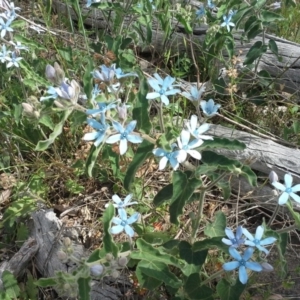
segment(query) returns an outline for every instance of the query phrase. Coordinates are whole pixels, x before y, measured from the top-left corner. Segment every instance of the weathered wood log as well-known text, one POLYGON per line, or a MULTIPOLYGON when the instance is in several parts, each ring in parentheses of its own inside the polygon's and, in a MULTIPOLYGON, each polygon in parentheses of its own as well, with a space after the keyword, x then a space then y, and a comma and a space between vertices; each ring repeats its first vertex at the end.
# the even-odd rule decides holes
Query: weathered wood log
MULTIPOLYGON (((292 94, 300 92, 300 44, 294 43, 289 41, 266 33, 264 37, 266 45, 272 39, 277 43, 279 56, 283 59, 279 62, 277 57, 269 50, 261 57, 258 66, 257 71, 264 70, 268 71, 275 83, 275 88, 286 92, 292 94)), ((150 45, 141 47, 140 51, 144 53, 154 52, 163 53, 167 50, 171 50, 174 53, 190 53, 190 48, 185 45, 193 42, 195 54, 200 55, 205 50, 201 45, 205 37, 208 26, 204 25, 199 26, 193 29, 193 33, 186 36, 182 27, 176 19, 172 21, 174 32, 169 40, 165 42, 164 33, 160 28, 158 22, 154 19, 152 22, 152 40, 150 45)), ((111 12, 111 19, 109 23, 100 10, 96 9, 88 9, 82 4, 83 14, 87 16, 84 20, 85 24, 97 29, 107 29, 111 28, 114 12, 111 12)), ((255 42, 262 40, 262 35, 258 36, 249 42, 241 41, 242 31, 234 31, 234 37, 236 48, 236 53, 243 62, 248 51, 255 42)), ((54 9, 61 14, 67 15, 69 12, 73 20, 77 21, 77 15, 73 10, 60 0, 53 0, 54 9)), ((124 20, 125 26, 132 24, 137 24, 135 18, 131 16, 127 16, 124 20)), ((199 1, 191 1, 192 6, 196 8, 201 6, 199 1)), ((216 62, 216 66, 222 66, 221 62, 216 62)), ((147 29, 141 27, 145 34, 147 29)), ((224 51, 224 56, 228 55, 224 51)))
POLYGON ((256 136, 256 135, 243 131, 232 129, 218 125, 211 125, 210 129, 207 133, 215 136, 238 140, 246 144, 246 149, 241 151, 223 150, 216 151, 228 157, 244 162, 250 161, 251 168, 257 171, 261 172, 267 176, 271 170, 276 171, 281 181, 286 173, 290 173, 293 177, 295 183, 300 183, 300 150, 298 149, 292 148, 276 143, 269 139, 256 136))
MULTIPOLYGON (((33 213, 32 216, 33 221, 31 226, 30 233, 38 245, 38 250, 35 256, 35 264, 42 276, 47 278, 55 276, 55 272, 60 271, 67 272, 71 272, 76 266, 71 267, 60 260, 58 253, 61 247, 62 241, 66 236, 70 237, 70 232, 67 232, 63 227, 61 222, 52 210, 42 209, 33 213)), ((122 297, 121 290, 116 286, 116 279, 112 286, 109 286, 110 278, 100 281, 92 280, 91 285, 91 299, 103 299, 116 300, 122 297)), ((87 258, 89 254, 80 243, 74 240, 72 244, 74 249, 74 254, 78 259, 87 258)), ((128 288, 131 284, 124 278, 122 278, 123 286, 128 288)))

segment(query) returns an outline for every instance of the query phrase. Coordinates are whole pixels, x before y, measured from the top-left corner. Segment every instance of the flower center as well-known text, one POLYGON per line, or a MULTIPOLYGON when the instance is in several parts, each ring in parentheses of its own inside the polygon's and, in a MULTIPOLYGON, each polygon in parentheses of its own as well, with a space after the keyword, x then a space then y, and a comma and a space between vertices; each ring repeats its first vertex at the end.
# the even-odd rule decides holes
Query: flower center
POLYGON ((260 240, 256 239, 254 239, 253 242, 255 245, 259 245, 260 244, 260 240))
POLYGON ((122 133, 121 135, 121 139, 126 139, 127 137, 127 133, 122 133))
POLYGON ((240 266, 245 266, 246 262, 244 259, 241 259, 239 262, 240 266))
POLYGON ((234 244, 237 244, 237 240, 238 239, 234 238, 232 240, 231 238, 231 242, 234 244))
POLYGON ((124 227, 127 225, 127 221, 123 220, 122 221, 120 225, 124 227))
POLYGON ((286 188, 285 192, 289 194, 292 192, 292 188, 286 188))
POLYGON ((164 95, 165 94, 165 90, 163 89, 162 88, 159 92, 160 95, 164 95))

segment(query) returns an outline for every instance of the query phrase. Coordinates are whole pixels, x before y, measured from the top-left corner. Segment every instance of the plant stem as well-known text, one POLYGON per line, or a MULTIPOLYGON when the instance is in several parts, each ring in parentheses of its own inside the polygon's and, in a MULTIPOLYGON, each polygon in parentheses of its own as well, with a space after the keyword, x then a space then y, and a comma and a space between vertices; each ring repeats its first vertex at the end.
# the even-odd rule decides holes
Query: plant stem
POLYGON ((196 218, 196 222, 193 225, 191 239, 191 244, 193 244, 195 240, 202 217, 203 212, 203 208, 205 200, 205 196, 206 190, 204 190, 200 192, 200 196, 198 210, 196 218))
POLYGON ((205 190, 209 190, 219 181, 227 175, 227 173, 225 172, 222 174, 216 179, 209 184, 205 189, 205 190))
POLYGON ((162 133, 166 132, 165 131, 165 129, 163 119, 163 103, 161 100, 159 108, 159 120, 162 133))
POLYGON ((224 272, 223 268, 222 270, 218 271, 210 276, 209 278, 205 280, 200 283, 201 286, 206 284, 210 282, 214 279, 219 277, 220 276, 221 276, 224 272))
POLYGON ((275 218, 278 213, 280 206, 277 201, 277 205, 268 223, 267 224, 268 227, 270 227, 275 218))
POLYGON ((275 232, 280 234, 282 233, 289 232, 296 229, 298 229, 300 228, 296 225, 298 224, 293 224, 295 225, 292 225, 288 227, 283 228, 275 231, 275 232))

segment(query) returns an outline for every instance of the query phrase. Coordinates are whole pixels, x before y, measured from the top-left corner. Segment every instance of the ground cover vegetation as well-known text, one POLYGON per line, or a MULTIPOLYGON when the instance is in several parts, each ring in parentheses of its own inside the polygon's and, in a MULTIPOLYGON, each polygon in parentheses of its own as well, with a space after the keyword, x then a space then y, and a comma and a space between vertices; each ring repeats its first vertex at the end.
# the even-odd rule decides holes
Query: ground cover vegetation
MULTIPOLYGON (((274 189, 277 206, 272 215, 258 214, 253 222, 240 212, 231 190, 230 177, 243 176, 253 187, 261 183, 249 165, 218 153, 217 149, 244 150, 246 145, 236 140, 216 137, 207 132, 213 123, 232 127, 236 124, 244 124, 257 130, 264 129, 295 145, 299 144, 298 106, 294 95, 286 96, 276 90, 268 73, 257 69, 260 59, 268 50, 281 59, 275 40, 265 43, 264 35, 268 32, 298 41, 299 4, 288 0, 284 2, 230 0, 199 2, 196 7, 187 1, 173 3, 162 0, 86 1, 65 1, 77 14, 77 22, 52 10, 52 1, 33 1, 27 6, 23 3, 15 2, 1 8, 0 21, 1 51, 0 138, 1 236, 0 248, 4 259, 18 250, 29 234, 27 223, 31 214, 41 206, 55 209, 58 215, 73 205, 77 197, 101 191, 101 201, 97 198, 83 205, 87 211, 81 225, 90 232, 89 256, 79 260, 74 254, 73 241, 65 237, 61 244, 60 260, 73 262, 78 267, 70 274, 59 272, 53 278, 42 278, 30 268, 25 275, 17 279, 8 271, 2 272, 0 299, 42 299, 50 286, 58 295, 90 300, 91 280, 110 276, 117 278, 124 273, 135 284, 132 293, 146 299, 252 299, 258 272, 277 272, 285 282, 287 271, 285 254, 290 232, 300 227, 300 215, 293 208, 293 203, 300 203, 300 184, 293 185, 293 177, 287 173, 282 184, 273 171, 267 179, 274 189), (174 33, 174 20, 186 34, 186 53, 172 53, 168 42, 174 33), (262 39, 254 43, 243 60, 239 56, 232 33, 242 29, 244 40, 251 40, 260 35, 262 39), (240 63, 244 71, 258 74, 251 83, 257 94, 237 88, 241 79, 236 67, 240 63), (101 11, 108 24, 105 30, 86 27, 83 21, 95 11, 101 11), (154 21, 164 35, 164 51, 160 53, 151 48, 154 21), (190 43, 190 37, 194 29, 203 23, 208 25, 205 41, 198 44, 190 43), (275 222, 281 206, 287 207, 293 219, 290 224, 275 222), (277 251, 280 262, 273 267, 268 259, 269 251, 277 251), (215 65, 217 60, 222 62, 227 72, 227 82, 215 65), (148 46, 153 51, 147 59, 139 53, 148 46), (234 217, 225 210, 234 206, 234 217), (201 49, 201 56, 195 55, 195 48, 201 49)), ((264 299, 271 299, 272 291, 267 289, 259 295, 264 299)))

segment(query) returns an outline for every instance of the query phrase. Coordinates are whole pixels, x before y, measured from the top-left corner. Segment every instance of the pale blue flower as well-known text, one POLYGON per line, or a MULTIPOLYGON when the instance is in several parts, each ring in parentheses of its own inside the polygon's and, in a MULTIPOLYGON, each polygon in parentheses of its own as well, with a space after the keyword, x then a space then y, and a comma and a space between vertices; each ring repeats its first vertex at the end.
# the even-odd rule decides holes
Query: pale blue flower
POLYGON ((77 101, 78 95, 80 88, 78 84, 75 80, 72 80, 70 84, 65 83, 67 82, 62 82, 59 88, 56 88, 57 93, 59 97, 64 99, 69 100, 73 103, 76 103, 77 101))
POLYGON ((274 182, 278 182, 279 179, 277 174, 276 172, 272 170, 269 174, 269 180, 271 184, 274 182))
POLYGON ((89 133, 86 133, 83 138, 83 140, 88 141, 95 140, 94 144, 96 148, 97 147, 102 143, 105 137, 106 133, 106 132, 109 127, 102 118, 101 123, 97 121, 94 119, 87 119, 87 121, 88 125, 92 127, 97 130, 97 131, 89 133))
POLYGON ((245 245, 258 248, 259 250, 265 252, 263 253, 267 254, 270 252, 265 248, 261 246, 269 245, 275 242, 276 240, 276 238, 272 237, 264 238, 266 239, 261 240, 262 237, 264 232, 264 228, 262 226, 258 226, 256 230, 255 237, 250 233, 249 232, 247 229, 243 228, 243 234, 249 239, 245 241, 245 245))
POLYGON ((210 125, 206 123, 202 124, 200 127, 197 127, 198 122, 198 118, 196 115, 192 115, 189 123, 186 124, 187 127, 189 131, 196 139, 207 140, 213 140, 213 137, 211 136, 204 135, 202 134, 208 130, 209 130, 210 125))
POLYGON ((111 144, 113 144, 119 141, 120 141, 119 150, 120 148, 120 154, 122 155, 127 152, 128 146, 128 142, 135 143, 140 143, 144 140, 141 137, 135 134, 131 134, 136 126, 137 122, 137 121, 134 120, 129 123, 125 129, 119 122, 113 121, 112 123, 114 128, 118 133, 111 136, 106 140, 106 143, 111 144))
POLYGON ((196 19, 199 19, 205 16, 206 14, 206 13, 205 9, 203 5, 199 6, 201 7, 196 11, 196 19))
POLYGON ((86 110, 86 114, 90 115, 95 116, 99 114, 104 114, 108 111, 114 108, 116 108, 117 105, 115 103, 119 102, 118 100, 110 103, 108 102, 99 102, 97 103, 98 107, 97 109, 88 109, 86 110))
POLYGON ((115 74, 117 79, 119 79, 127 77, 134 77, 132 76, 138 77, 138 74, 134 72, 126 73, 123 72, 121 68, 117 68, 116 70, 115 68, 115 74))
MULTIPOLYGON (((169 161, 171 165, 174 170, 177 170, 179 166, 178 157, 180 153, 178 150, 169 152, 170 151, 165 151, 165 150, 161 148, 157 148, 152 151, 154 155, 161 157, 162 157, 159 163, 159 170, 163 170, 166 166, 168 161, 169 161)), ((172 150, 174 147, 173 145, 172 150)))
POLYGON ((253 248, 247 248, 243 255, 240 255, 238 251, 233 247, 229 247, 229 251, 230 255, 237 261, 234 261, 223 264, 223 269, 226 271, 231 271, 238 268, 239 270, 239 279, 242 284, 246 284, 248 280, 248 277, 246 269, 247 268, 253 271, 259 272, 263 270, 262 266, 259 263, 250 261, 248 260, 252 257, 254 250, 253 248))
MULTIPOLYGON (((125 197, 124 202, 121 200, 119 196, 115 194, 115 195, 112 196, 112 199, 114 202, 113 206, 118 209, 119 216, 120 214, 120 209, 124 209, 123 210, 128 206, 135 204, 137 204, 139 203, 135 201, 131 202, 131 200, 133 196, 134 195, 130 194, 129 195, 125 197)), ((108 207, 109 205, 110 204, 106 204, 105 207, 108 207)))
POLYGON ((201 158, 201 154, 197 150, 193 150, 193 149, 198 147, 203 144, 203 141, 199 139, 195 139, 189 143, 190 139, 190 132, 186 130, 182 130, 181 135, 181 136, 177 138, 178 145, 179 149, 180 149, 179 154, 177 157, 178 162, 181 163, 185 161, 187 157, 188 154, 194 158, 198 160, 202 159, 201 158))
POLYGON ((7 57, 8 65, 7 63, 7 68, 9 68, 13 66, 17 67, 18 69, 19 65, 19 61, 22 60, 22 57, 17 57, 14 51, 13 53, 12 51, 11 56, 12 57, 7 57))
POLYGON ((8 6, 9 6, 9 10, 7 10, 3 13, 0 14, 1 17, 3 17, 8 20, 12 21, 17 17, 16 12, 16 11, 20 11, 21 9, 19 7, 15 7, 13 2, 10 2, 8 6))
POLYGON ((19 53, 20 53, 20 49, 21 50, 29 51, 29 48, 27 46, 23 46, 19 41, 15 43, 13 41, 9 41, 11 42, 9 43, 13 45, 16 52, 19 53))
POLYGON ((40 101, 43 101, 49 99, 56 99, 58 96, 57 89, 52 86, 48 87, 48 89, 46 93, 48 96, 42 97, 41 96, 40 101))
POLYGON ((207 7, 211 9, 213 9, 217 6, 210 0, 208 0, 207 3, 207 7))
POLYGON ((202 100, 200 103, 200 105, 205 116, 210 117, 211 117, 217 114, 218 110, 221 106, 220 104, 215 104, 213 99, 211 99, 207 101, 202 100))
POLYGON ((1 38, 5 38, 3 37, 5 36, 7 32, 13 32, 13 29, 10 27, 12 19, 11 21, 10 19, 5 22, 0 16, 0 28, 1 32, 0 34, 1 38))
POLYGON ((95 70, 92 72, 91 73, 95 79, 99 80, 103 82, 111 83, 113 80, 115 76, 115 64, 111 65, 113 66, 108 67, 104 64, 100 66, 101 70, 101 72, 100 72, 97 70, 95 70))
POLYGON ((128 218, 127 219, 127 214, 125 210, 120 210, 119 213, 120 218, 116 217, 115 216, 112 220, 112 223, 116 224, 116 226, 112 226, 110 232, 113 234, 118 234, 125 230, 126 234, 132 238, 134 235, 134 231, 130 225, 137 221, 138 220, 140 215, 137 212, 128 218))
POLYGON ((170 104, 169 103, 169 100, 167 96, 171 95, 175 95, 181 91, 178 89, 174 89, 174 88, 172 84, 174 83, 175 79, 168 75, 165 79, 162 79, 156 72, 153 76, 157 79, 149 79, 148 82, 155 92, 152 92, 147 94, 146 99, 151 100, 156 98, 160 98, 162 102, 166 105, 170 104))
POLYGON ((237 229, 236 234, 235 236, 233 232, 230 228, 226 227, 225 232, 226 234, 229 239, 226 238, 222 238, 222 242, 228 246, 236 248, 243 244, 244 244, 245 240, 246 239, 242 238, 243 233, 243 229, 242 226, 238 226, 237 229))
POLYGON ((229 13, 228 16, 224 15, 223 18, 224 22, 221 25, 221 27, 225 27, 226 25, 228 32, 230 32, 230 26, 233 27, 236 25, 232 22, 231 21, 232 17, 234 13, 232 12, 233 13, 229 13))
POLYGON ((278 204, 280 205, 284 205, 288 200, 290 196, 294 201, 300 203, 300 197, 295 193, 300 191, 300 184, 298 184, 292 187, 293 178, 292 177, 290 174, 285 174, 284 178, 285 184, 286 185, 284 185, 277 181, 278 182, 272 182, 272 185, 277 189, 283 192, 280 196, 278 200, 278 204))
POLYGON ((86 7, 90 7, 92 4, 101 2, 101 0, 87 0, 86 7))
POLYGON ((7 52, 6 47, 6 46, 4 43, 2 46, 2 52, 0 52, 0 61, 3 63, 9 60, 10 56, 9 58, 9 54, 12 52, 8 50, 7 52))
POLYGON ((190 93, 186 92, 182 92, 181 95, 182 95, 188 99, 192 101, 200 101, 201 98, 203 93, 205 92, 206 88, 204 85, 202 85, 199 90, 196 86, 192 86, 191 88, 191 92, 190 93))

